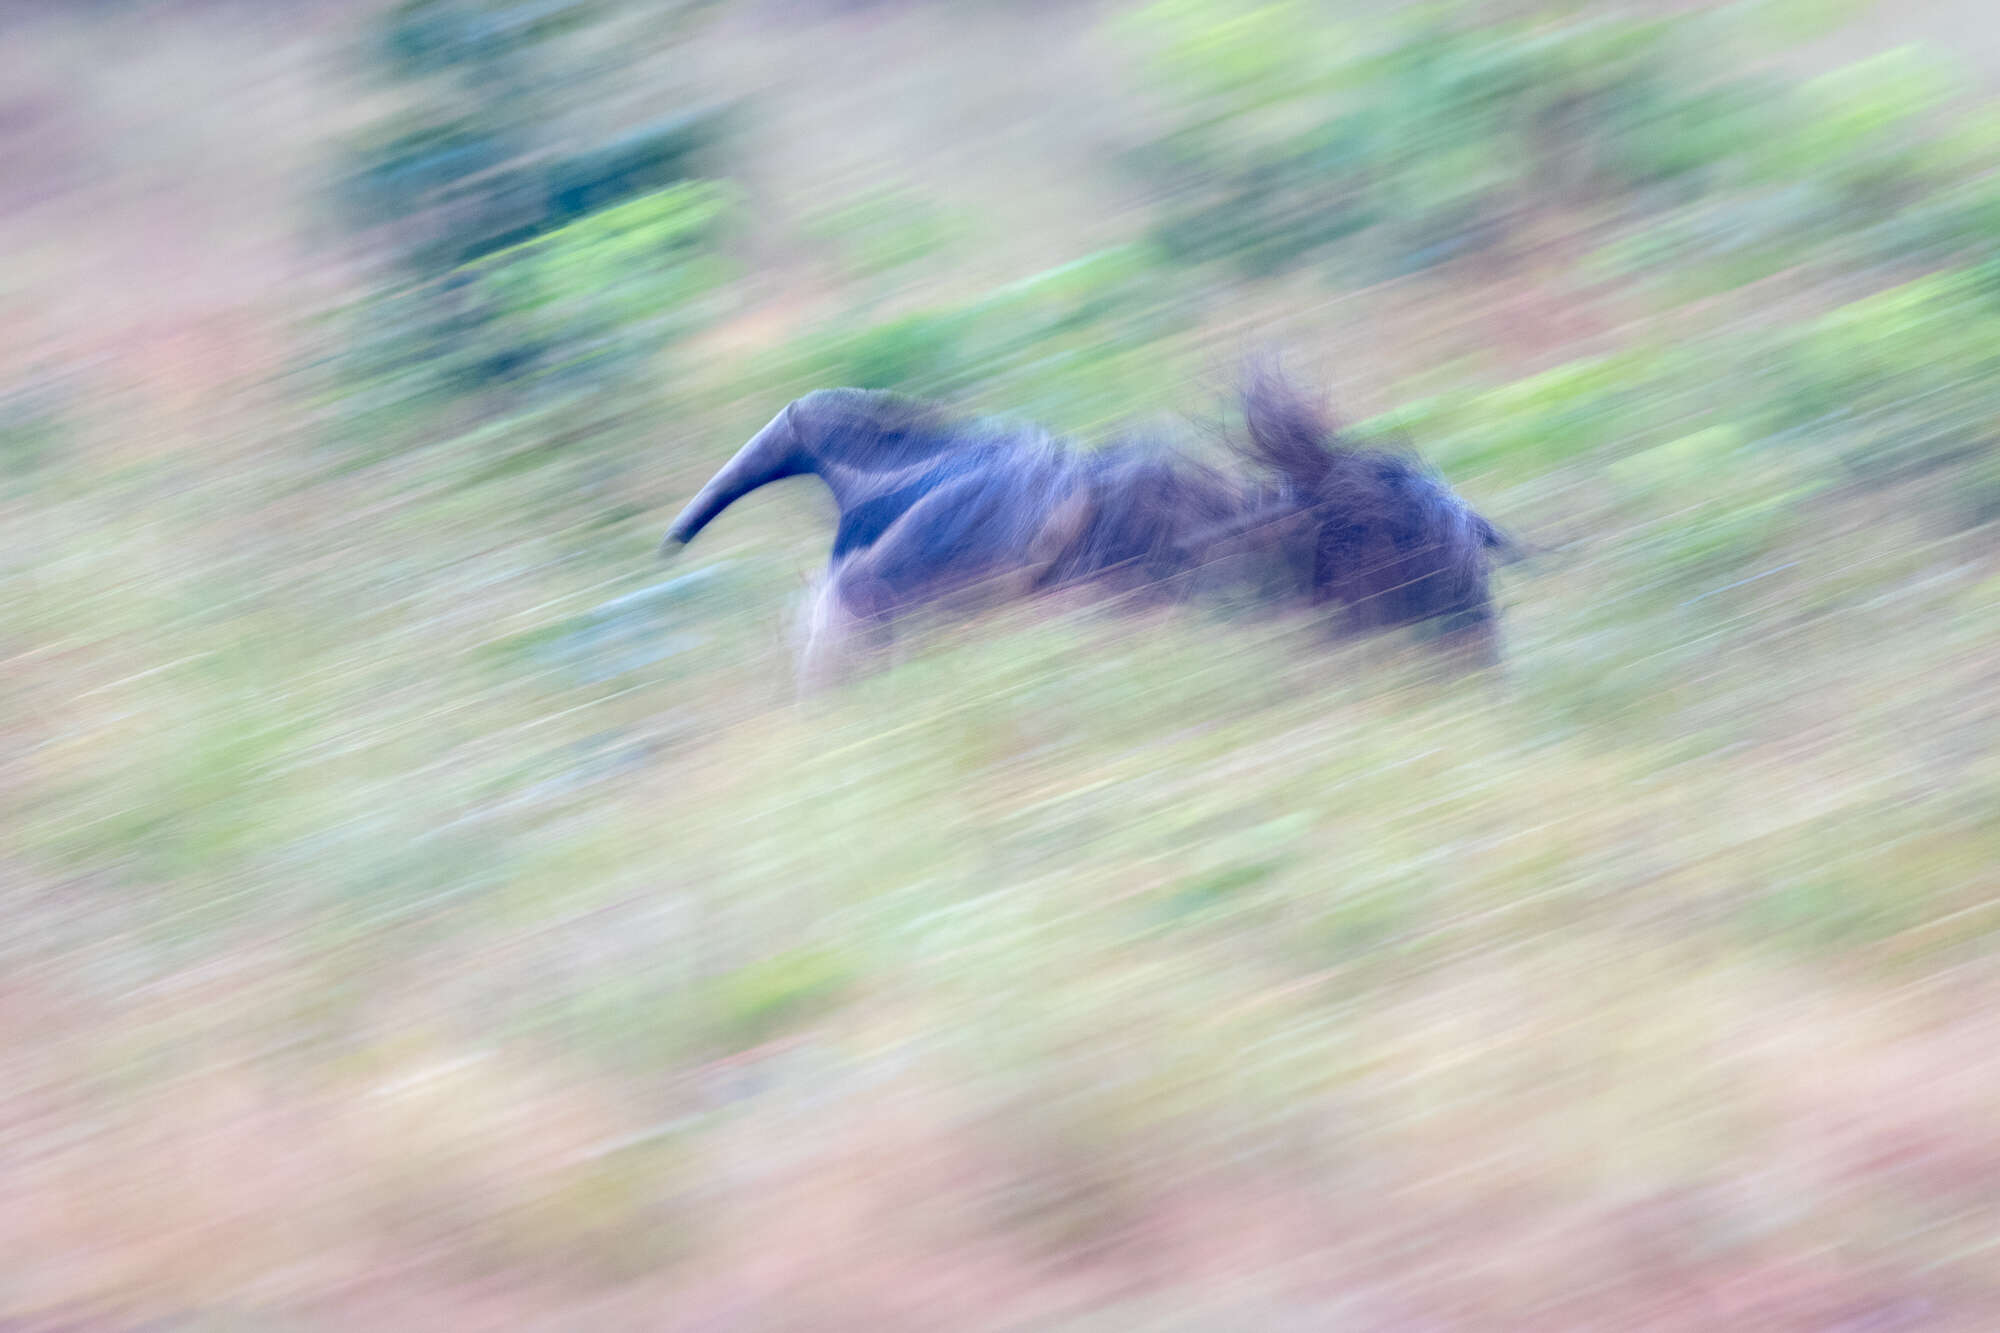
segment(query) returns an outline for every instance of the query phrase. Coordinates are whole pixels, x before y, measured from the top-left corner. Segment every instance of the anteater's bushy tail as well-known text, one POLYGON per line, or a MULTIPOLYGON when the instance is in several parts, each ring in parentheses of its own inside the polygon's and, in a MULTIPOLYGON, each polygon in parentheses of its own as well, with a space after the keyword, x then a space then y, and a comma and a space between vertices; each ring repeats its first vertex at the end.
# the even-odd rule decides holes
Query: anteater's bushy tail
POLYGON ((1246 431, 1238 449, 1249 462, 1275 477, 1291 503, 1313 516, 1312 586, 1316 597, 1347 603, 1356 625, 1388 625, 1444 616, 1456 623, 1487 623, 1492 615, 1486 575, 1491 563, 1519 549, 1500 530, 1469 507, 1411 451, 1359 447, 1348 439, 1332 410, 1297 391, 1267 359, 1248 368, 1239 391, 1246 431))
POLYGON ((1304 496, 1319 493, 1339 468, 1343 457, 1354 452, 1343 442, 1339 425, 1327 403, 1311 401, 1286 379, 1276 362, 1266 359, 1252 362, 1245 371, 1238 391, 1247 433, 1239 448, 1249 461, 1276 474, 1304 496))

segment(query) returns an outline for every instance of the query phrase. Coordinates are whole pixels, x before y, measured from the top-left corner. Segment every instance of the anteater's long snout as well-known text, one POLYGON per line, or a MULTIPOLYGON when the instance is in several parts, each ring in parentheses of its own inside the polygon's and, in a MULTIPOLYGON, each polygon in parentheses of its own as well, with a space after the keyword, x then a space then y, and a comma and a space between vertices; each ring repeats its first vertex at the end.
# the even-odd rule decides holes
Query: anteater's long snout
POLYGON ((659 545, 658 552, 661 557, 670 557, 678 553, 691 540, 693 533, 691 518, 695 506, 691 503, 674 521, 668 528, 659 545))
POLYGON ((765 484, 812 470, 812 463, 803 450, 794 429, 790 405, 757 433, 706 485, 671 524, 659 548, 662 556, 672 555, 691 540, 730 504, 765 484))

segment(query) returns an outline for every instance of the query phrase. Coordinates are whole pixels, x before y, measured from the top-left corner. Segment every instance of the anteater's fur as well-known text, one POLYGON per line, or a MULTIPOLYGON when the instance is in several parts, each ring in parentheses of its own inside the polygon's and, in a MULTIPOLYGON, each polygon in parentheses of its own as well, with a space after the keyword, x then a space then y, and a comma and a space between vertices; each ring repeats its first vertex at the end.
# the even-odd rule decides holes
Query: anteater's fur
POLYGON ((839 513, 829 570, 815 598, 802 665, 806 685, 822 682, 840 663, 855 630, 881 634, 907 610, 976 595, 1020 596, 1043 589, 1097 585, 1144 593, 1168 590, 1225 556, 1289 602, 1341 605, 1346 628, 1360 630, 1438 620, 1447 642, 1485 663, 1498 655, 1489 577, 1492 558, 1509 550, 1507 540, 1412 455, 1353 447, 1330 417, 1269 371, 1256 371, 1241 390, 1245 437, 1235 444, 1242 468, 1227 474, 1148 441, 1091 450, 1072 446, 1031 425, 955 418, 938 405, 886 393, 849 389, 818 390, 789 404, 716 475, 671 526, 665 545, 687 543, 731 503, 763 485, 791 476, 817 475, 833 493, 839 513))

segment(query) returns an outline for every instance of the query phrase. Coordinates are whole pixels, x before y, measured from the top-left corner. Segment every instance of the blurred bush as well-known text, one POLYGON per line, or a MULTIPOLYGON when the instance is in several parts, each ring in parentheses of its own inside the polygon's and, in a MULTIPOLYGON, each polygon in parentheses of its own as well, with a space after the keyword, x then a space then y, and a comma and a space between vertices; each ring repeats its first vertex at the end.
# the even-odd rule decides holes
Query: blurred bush
POLYGON ((1703 25, 1692 19, 1639 18, 1582 11, 1562 19, 1503 17, 1481 3, 1426 6, 1369 28, 1328 26, 1303 4, 1238 6, 1211 0, 1161 0, 1134 14, 1127 27, 1179 115, 1177 126, 1133 155, 1136 167, 1170 202, 1157 236, 1170 255, 1188 263, 1225 258, 1252 272, 1280 272, 1346 237, 1369 231, 1378 243, 1376 262, 1394 273, 1422 268, 1495 243, 1536 212, 1629 200, 1642 191, 1670 200, 1695 197, 1768 134, 1771 96, 1762 84, 1717 67, 1705 47, 1703 25))
POLYGON ((731 205, 727 189, 696 174, 724 137, 725 111, 705 106, 623 129, 606 138, 575 128, 578 107, 599 111, 601 72, 568 51, 564 40, 605 20, 621 6, 577 0, 408 0, 380 18, 366 57, 409 108, 348 146, 335 193, 343 220, 390 260, 386 284, 351 314, 352 334, 338 395, 347 427, 383 448, 426 430, 454 430, 528 409, 570 413, 568 437, 582 438, 618 410, 648 360, 706 316, 701 300, 726 277, 718 242, 731 205), (450 408, 441 419, 423 409, 450 408))
POLYGON ((957 220, 912 190, 883 186, 862 192, 807 219, 806 230, 836 251, 846 272, 855 279, 875 279, 900 270, 946 248, 961 230, 957 220))
POLYGON ((1157 382, 1162 343, 1188 326, 1191 308, 1162 257, 1146 244, 1109 248, 1013 282, 964 303, 920 310, 806 335, 780 355, 779 377, 792 386, 835 383, 946 398, 974 395, 991 404, 1067 422, 1102 421, 1131 410, 1144 398, 1139 386, 1157 382))
POLYGON ((1619 271, 1713 259, 1733 266, 1724 277, 1748 281, 1809 242, 1907 217, 1878 250, 1907 250, 1916 239, 1963 238, 1967 222, 1994 216, 1990 189, 1965 190, 1966 176, 1990 169, 1996 142, 1988 119, 1941 115, 1964 89, 1950 64, 1916 48, 1897 48, 1794 86, 1747 72, 1754 54, 1793 43, 1807 7, 1776 0, 1666 16, 1591 8, 1527 12, 1473 0, 1419 7, 1380 21, 1336 26, 1305 4, 1228 5, 1214 0, 1159 0, 1129 16, 1124 28, 1171 109, 1172 128, 1134 151, 1131 163, 1167 204, 1155 234, 1168 256, 1185 263, 1226 260, 1252 275, 1292 269, 1351 237, 1369 242, 1356 257, 1373 273, 1408 273, 1489 248, 1554 214, 1580 223, 1640 224, 1607 255, 1619 271))
POLYGON ((1783 340, 1771 365, 1773 389, 1760 422, 1791 447, 1828 452, 1851 481, 1877 485, 1944 472, 1952 481, 1943 516, 1956 527, 2000 518, 2000 264, 1990 261, 1974 267, 1942 271, 1842 307, 1783 340))

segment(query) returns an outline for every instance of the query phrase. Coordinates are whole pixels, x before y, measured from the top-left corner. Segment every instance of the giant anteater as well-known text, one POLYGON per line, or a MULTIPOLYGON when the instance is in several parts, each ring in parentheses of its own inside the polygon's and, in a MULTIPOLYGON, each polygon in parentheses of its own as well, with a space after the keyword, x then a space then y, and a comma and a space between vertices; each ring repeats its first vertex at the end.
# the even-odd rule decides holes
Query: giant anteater
POLYGON ((1498 643, 1489 580, 1491 561, 1511 553, 1511 542, 1412 456, 1350 444, 1330 415, 1266 369, 1248 375, 1240 396, 1246 432, 1234 446, 1242 467, 1228 474, 1145 440, 1081 449, 1031 425, 955 417, 938 405, 885 392, 826 388, 787 405, 709 482, 672 524, 662 550, 687 543, 730 504, 763 485, 797 475, 816 475, 831 491, 839 512, 830 565, 808 612, 800 666, 805 690, 829 682, 849 659, 858 634, 879 640, 898 616, 922 606, 1063 587, 1107 586, 1141 594, 1166 592, 1225 557, 1285 602, 1340 605, 1342 627, 1357 631, 1436 620, 1454 653, 1483 665, 1498 659, 1498 643))

